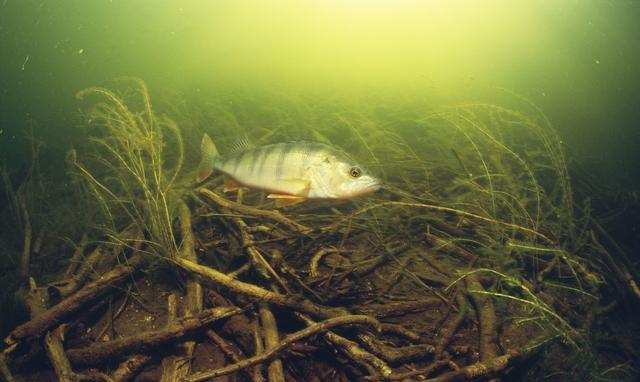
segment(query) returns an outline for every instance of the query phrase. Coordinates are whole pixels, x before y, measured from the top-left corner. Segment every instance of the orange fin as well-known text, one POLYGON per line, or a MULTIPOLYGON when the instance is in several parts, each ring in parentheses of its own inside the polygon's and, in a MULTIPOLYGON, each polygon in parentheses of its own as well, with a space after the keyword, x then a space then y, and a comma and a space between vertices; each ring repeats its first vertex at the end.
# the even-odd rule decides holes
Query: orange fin
POLYGON ((306 200, 304 197, 294 195, 286 194, 269 194, 266 198, 276 199, 275 204, 279 207, 294 205, 302 202, 306 200))
POLYGON ((227 175, 223 175, 224 183, 223 193, 224 192, 230 192, 238 190, 238 189, 242 186, 239 184, 229 176, 227 175))

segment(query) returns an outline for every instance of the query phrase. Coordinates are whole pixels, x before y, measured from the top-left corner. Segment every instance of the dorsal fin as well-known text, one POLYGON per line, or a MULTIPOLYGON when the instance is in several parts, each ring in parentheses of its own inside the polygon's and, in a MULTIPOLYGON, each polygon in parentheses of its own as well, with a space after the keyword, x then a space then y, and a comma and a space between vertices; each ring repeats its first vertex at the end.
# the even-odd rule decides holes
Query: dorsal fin
POLYGON ((251 142, 248 136, 245 134, 239 138, 231 145, 229 153, 231 154, 235 154, 251 149, 255 147, 251 142))

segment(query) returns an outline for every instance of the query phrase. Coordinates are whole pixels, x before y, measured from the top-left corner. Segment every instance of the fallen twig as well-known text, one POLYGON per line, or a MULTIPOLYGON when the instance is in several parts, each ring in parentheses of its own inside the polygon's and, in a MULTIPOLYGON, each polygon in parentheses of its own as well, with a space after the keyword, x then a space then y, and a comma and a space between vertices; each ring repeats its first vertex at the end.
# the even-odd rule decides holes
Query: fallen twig
POLYGON ((190 317, 179 319, 175 323, 157 331, 146 332, 136 335, 107 342, 95 343, 87 347, 81 348, 70 349, 66 351, 68 357, 72 364, 77 365, 93 365, 98 364, 106 359, 117 357, 123 357, 129 354, 138 353, 143 353, 154 350, 164 343, 178 339, 200 328, 218 320, 240 313, 242 310, 238 308, 226 307, 219 307, 205 311, 201 314, 195 317, 190 317))
POLYGON ((468 304, 467 299, 462 291, 458 289, 456 292, 456 302, 457 302, 459 311, 455 318, 447 323, 443 328, 439 342, 437 343, 435 352, 436 358, 441 358, 445 349, 449 344, 461 324, 463 323, 467 316, 468 312, 468 304))
POLYGON ((204 281, 208 281, 224 287, 234 292, 251 297, 260 301, 285 306, 316 316, 325 318, 343 316, 349 313, 344 309, 321 306, 303 298, 290 296, 272 292, 261 287, 234 279, 212 268, 200 265, 187 260, 178 258, 174 261, 184 269, 193 273, 201 277, 204 281))
POLYGON ((130 356, 127 360, 122 362, 112 374, 112 378, 113 382, 125 382, 132 378, 150 362, 153 360, 153 357, 149 355, 138 354, 130 356))
POLYGON ((50 362, 60 382, 74 382, 83 379, 79 374, 77 374, 72 370, 71 365, 64 352, 63 344, 64 340, 64 324, 51 331, 46 333, 44 343, 46 352, 50 362))
MULTIPOLYGON (((493 304, 489 297, 478 293, 470 293, 471 299, 473 300, 477 314, 480 327, 480 356, 482 361, 494 359, 497 357, 499 352, 497 334, 497 320, 493 304)), ((484 289, 478 280, 476 274, 470 274, 465 280, 468 290, 479 291, 484 291, 484 289)))
MULTIPOLYGON (((279 344, 279 334, 275 317, 269 308, 267 304, 261 304, 259 309, 264 335, 264 341, 266 350, 276 349, 279 344)), ((279 358, 272 360, 267 369, 269 382, 284 382, 285 379, 282 362, 279 358)))
POLYGON ((241 204, 225 199, 214 192, 202 187, 197 189, 197 192, 205 196, 212 201, 220 206, 237 212, 241 214, 264 218, 275 221, 295 231, 302 233, 310 231, 311 229, 286 217, 277 211, 267 210, 260 209, 241 204))
POLYGON ((89 284, 75 294, 56 305, 29 321, 19 326, 10 333, 8 337, 4 340, 7 345, 11 345, 28 337, 36 337, 43 334, 47 330, 55 326, 60 324, 68 317, 79 310, 88 303, 95 300, 109 292, 113 286, 128 279, 131 273, 142 266, 145 262, 142 256, 136 255, 128 260, 127 264, 121 264, 111 271, 104 275, 99 279, 89 284))
POLYGON ((504 372, 509 368, 534 356, 543 346, 535 346, 518 351, 512 351, 500 356, 492 358, 482 362, 478 362, 462 368, 449 372, 437 377, 426 380, 425 382, 448 382, 474 380, 481 378, 487 378, 498 375, 504 372))
POLYGON ((306 328, 291 334, 283 338, 277 346, 253 357, 249 358, 237 363, 218 369, 194 374, 189 377, 182 380, 184 382, 197 382, 229 374, 256 364, 271 360, 294 343, 312 335, 326 331, 333 327, 356 324, 360 324, 369 325, 375 327, 379 326, 378 321, 369 316, 359 315, 348 315, 346 316, 331 318, 324 321, 312 324, 306 328))

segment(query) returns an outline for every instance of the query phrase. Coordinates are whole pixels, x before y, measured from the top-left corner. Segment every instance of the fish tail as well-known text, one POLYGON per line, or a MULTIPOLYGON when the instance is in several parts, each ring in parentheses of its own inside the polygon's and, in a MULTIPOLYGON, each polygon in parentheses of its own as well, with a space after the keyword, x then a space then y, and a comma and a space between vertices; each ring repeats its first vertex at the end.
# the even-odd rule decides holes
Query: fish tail
POLYGON ((209 177, 213 173, 215 161, 219 157, 219 153, 214 143, 206 132, 203 136, 201 143, 201 159, 200 163, 198 167, 197 177, 197 181, 199 182, 203 181, 209 177))

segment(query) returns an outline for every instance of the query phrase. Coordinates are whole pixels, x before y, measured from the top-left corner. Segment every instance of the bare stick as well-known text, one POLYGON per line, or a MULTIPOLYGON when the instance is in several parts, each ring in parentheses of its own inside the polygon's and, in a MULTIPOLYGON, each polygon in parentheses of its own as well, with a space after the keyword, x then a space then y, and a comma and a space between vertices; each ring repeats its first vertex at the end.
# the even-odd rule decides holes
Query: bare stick
POLYGON ((64 274, 63 279, 71 278, 76 271, 81 261, 84 251, 86 245, 88 240, 88 233, 84 232, 69 262, 67 269, 64 274))
POLYGON ((243 247, 245 247, 253 265, 260 274, 267 279, 275 278, 282 287, 287 291, 290 290, 284 281, 278 275, 268 262, 264 258, 256 248, 253 243, 253 237, 248 231, 248 226, 240 217, 234 217, 233 220, 237 225, 239 229, 243 247))
POLYGON ((31 251, 32 227, 30 221, 29 212, 28 212, 24 195, 20 196, 20 204, 21 210, 23 217, 24 226, 23 249, 20 266, 20 275, 22 279, 26 279, 29 274, 31 251))
MULTIPOLYGON (((327 331, 324 335, 325 340, 332 344, 342 351, 348 358, 365 369, 372 376, 378 378, 381 376, 386 378, 392 374, 392 370, 383 360, 363 349, 355 342, 341 336, 331 331, 327 331)), ((313 320, 303 314, 297 313, 295 315, 309 325, 315 324, 313 320)))
POLYGON ((43 243, 44 243, 44 239, 46 236, 46 231, 43 227, 37 235, 33 245, 32 250, 31 252, 35 255, 39 255, 42 249, 43 243))
POLYGON ((70 382, 77 381, 79 376, 72 370, 70 363, 64 352, 63 346, 64 336, 64 324, 45 335, 45 349, 50 362, 60 382, 70 382))
POLYGON ((319 276, 318 266, 321 258, 327 254, 334 253, 340 253, 341 250, 334 248, 322 248, 316 252, 313 256, 310 262, 310 277, 314 278, 319 276))
POLYGON ((114 357, 122 357, 128 354, 140 353, 155 349, 170 341, 174 341, 190 333, 214 322, 219 320, 241 312, 240 308, 224 307, 218 307, 206 311, 195 317, 179 318, 177 322, 157 331, 144 332, 139 334, 106 342, 93 343, 93 344, 83 348, 68 349, 66 352, 68 357, 72 364, 83 365, 91 365, 98 364, 106 359, 110 359, 114 357))
MULTIPOLYGON (((253 333, 254 344, 256 356, 262 354, 264 351, 264 342, 262 336, 260 332, 260 324, 258 320, 254 318, 251 325, 253 333)), ((263 366, 261 363, 257 363, 253 369, 252 382, 264 382, 263 370, 263 366)))
POLYGON ((395 347, 387 345, 380 341, 370 334, 360 334, 358 337, 361 343, 370 351, 387 362, 394 364, 403 363, 413 360, 432 357, 435 351, 435 347, 431 345, 427 344, 412 345, 400 347, 395 347))
POLYGON ((459 327, 463 323, 467 316, 468 307, 468 303, 466 297, 462 291, 458 290, 456 296, 456 301, 458 304, 459 311, 455 318, 449 322, 447 324, 443 329, 441 335, 440 340, 436 346, 435 354, 436 358, 441 358, 444 351, 449 344, 459 327))
POLYGON ((16 382, 10 370, 7 365, 6 360, 6 355, 9 351, 13 350, 11 347, 10 349, 6 349, 1 353, 0 354, 0 376, 2 376, 6 382, 16 382))
POLYGON ((286 217, 277 211, 265 210, 260 209, 244 205, 228 200, 205 188, 202 187, 197 189, 197 192, 205 196, 218 205, 224 207, 242 214, 250 215, 256 217, 266 218, 277 222, 295 231, 302 232, 302 233, 310 231, 309 228, 286 217))
POLYGON ((511 351, 504 355, 489 359, 485 361, 476 363, 444 374, 440 376, 426 380, 425 382, 449 382, 473 380, 495 376, 518 363, 525 361, 535 355, 542 346, 536 346, 534 347, 525 349, 518 351, 511 351))
POLYGON ((328 307, 318 305, 308 300, 298 297, 294 297, 272 292, 255 285, 234 279, 212 268, 200 265, 187 260, 178 258, 174 261, 184 269, 197 275, 204 280, 224 287, 234 292, 251 297, 260 301, 285 306, 316 316, 326 318, 347 315, 348 313, 345 309, 328 307))
POLYGON ((143 256, 137 255, 131 258, 127 264, 120 265, 97 280, 89 284, 78 292, 29 321, 19 326, 11 332, 9 336, 5 339, 5 344, 10 345, 28 337, 35 337, 41 335, 47 330, 62 323, 65 319, 79 310, 87 304, 103 296, 111 291, 113 286, 128 279, 133 272, 144 264, 143 256))
MULTIPOLYGON (((486 361, 496 358, 499 354, 497 335, 497 320, 494 307, 492 302, 488 296, 477 293, 471 293, 471 297, 474 303, 477 312, 478 320, 480 324, 480 357, 482 361, 486 361)), ((484 291, 484 289, 478 280, 475 274, 471 274, 465 279, 468 290, 480 291, 484 291)))
POLYGON ((286 336, 276 347, 269 349, 265 352, 231 365, 215 370, 197 373, 183 380, 183 382, 198 382, 232 373, 259 363, 265 362, 271 360, 294 343, 312 335, 326 331, 334 327, 355 324, 363 324, 378 327, 378 321, 368 316, 358 315, 349 315, 340 317, 331 318, 324 321, 312 324, 306 328, 286 336))
MULTIPOLYGON (((207 330, 206 335, 217 345, 227 358, 236 363, 241 362, 242 358, 241 350, 238 349, 232 344, 227 343, 224 338, 220 336, 212 330, 207 330)), ((253 376, 246 368, 241 370, 247 380, 252 380, 253 376)))
MULTIPOLYGON (((279 344, 279 334, 276 321, 274 316, 267 304, 261 304, 259 309, 264 333, 265 346, 267 350, 275 349, 279 344)), ((268 365, 268 376, 269 382, 284 382, 285 380, 282 362, 280 359, 275 359, 268 365)))
POLYGON ((113 382, 126 382, 138 373, 147 364, 153 360, 153 356, 137 354, 130 357, 119 365, 117 369, 113 372, 112 377, 113 382))

